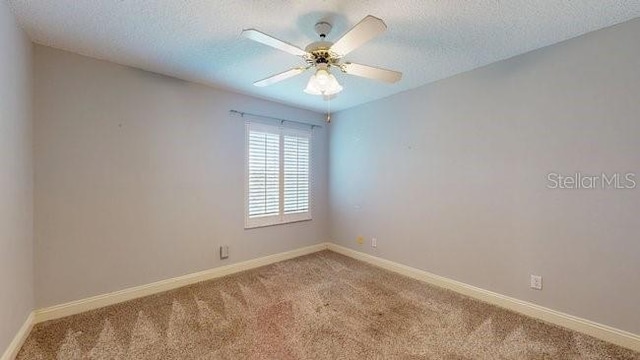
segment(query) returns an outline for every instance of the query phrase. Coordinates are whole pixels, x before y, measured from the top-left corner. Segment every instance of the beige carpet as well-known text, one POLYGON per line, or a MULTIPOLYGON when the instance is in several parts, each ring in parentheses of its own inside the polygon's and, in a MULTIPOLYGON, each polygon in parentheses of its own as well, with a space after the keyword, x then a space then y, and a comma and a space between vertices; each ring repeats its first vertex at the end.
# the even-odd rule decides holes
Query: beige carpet
POLYGON ((328 251, 315 254, 78 315, 37 325, 21 350, 18 359, 344 359, 640 359, 640 355, 577 333, 552 326, 380 269, 328 251))

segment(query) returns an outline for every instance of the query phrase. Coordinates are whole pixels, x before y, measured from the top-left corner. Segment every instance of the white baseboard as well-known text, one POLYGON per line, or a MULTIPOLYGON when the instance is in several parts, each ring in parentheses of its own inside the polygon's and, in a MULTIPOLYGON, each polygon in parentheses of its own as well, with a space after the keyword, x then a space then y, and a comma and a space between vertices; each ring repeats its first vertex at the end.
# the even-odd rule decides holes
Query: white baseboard
POLYGON ((37 310, 31 314, 0 360, 12 360, 20 349, 33 324, 64 317, 185 286, 196 283, 263 266, 327 249, 409 277, 460 293, 485 302, 601 339, 640 352, 640 335, 628 332, 507 296, 486 290, 384 259, 331 243, 323 243, 315 245, 199 272, 97 296, 37 310))
POLYGON ((451 290, 482 301, 523 314, 553 324, 567 328, 636 351, 640 351, 640 335, 635 334, 561 312, 531 303, 469 285, 424 271, 367 254, 335 244, 329 243, 327 249, 371 264, 433 285, 451 290))
POLYGON ((23 344, 27 338, 35 322, 35 316, 34 312, 31 312, 8 347, 0 358, 0 360, 14 360, 17 355, 23 344))
POLYGON ((196 283, 263 266, 301 256, 328 249, 328 243, 314 245, 281 253, 215 268, 174 278, 104 294, 41 309, 35 310, 35 324, 72 315, 134 299, 174 289, 196 283))

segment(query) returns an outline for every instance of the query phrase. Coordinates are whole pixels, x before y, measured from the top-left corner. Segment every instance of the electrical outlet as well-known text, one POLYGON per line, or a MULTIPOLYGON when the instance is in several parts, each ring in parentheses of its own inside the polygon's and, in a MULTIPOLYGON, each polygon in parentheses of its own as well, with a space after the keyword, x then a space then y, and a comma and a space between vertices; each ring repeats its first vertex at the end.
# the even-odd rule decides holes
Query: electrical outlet
POLYGON ((227 259, 229 256, 229 249, 228 245, 222 245, 224 246, 220 246, 220 259, 227 259))
POLYGON ((536 275, 531 275, 530 280, 530 286, 532 289, 541 290, 542 290, 542 276, 536 275))
POLYGON ((371 239, 371 246, 374 248, 378 247, 377 246, 377 237, 376 239, 375 237, 371 239))
POLYGON ((356 242, 361 245, 364 243, 364 238, 362 236, 358 236, 356 239, 356 242))

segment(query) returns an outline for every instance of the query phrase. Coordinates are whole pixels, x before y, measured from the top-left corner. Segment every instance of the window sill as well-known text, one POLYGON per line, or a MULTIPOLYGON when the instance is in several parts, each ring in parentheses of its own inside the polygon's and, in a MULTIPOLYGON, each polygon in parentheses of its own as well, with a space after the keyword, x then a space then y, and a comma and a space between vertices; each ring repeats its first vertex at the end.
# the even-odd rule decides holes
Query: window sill
POLYGON ((285 221, 258 223, 248 224, 245 222, 244 230, 248 230, 274 226, 292 224, 311 221, 313 219, 309 217, 310 218, 304 218, 285 221))

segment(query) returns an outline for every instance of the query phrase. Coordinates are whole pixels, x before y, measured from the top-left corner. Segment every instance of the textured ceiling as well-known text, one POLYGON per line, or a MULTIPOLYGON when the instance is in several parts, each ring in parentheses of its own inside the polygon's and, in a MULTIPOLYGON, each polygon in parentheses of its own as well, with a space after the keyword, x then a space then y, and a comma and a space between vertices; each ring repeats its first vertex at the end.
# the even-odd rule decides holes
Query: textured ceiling
POLYGON ((640 0, 400 0, 396 1, 380 0, 206 0, 8 0, 19 22, 34 42, 114 62, 323 112, 327 110, 327 103, 320 97, 302 93, 310 72, 265 88, 253 87, 252 82, 303 63, 298 58, 239 36, 243 28, 255 28, 301 47, 317 40, 313 25, 320 19, 329 20, 335 27, 326 40, 333 41, 368 14, 383 18, 388 26, 387 32, 349 54, 346 60, 402 71, 405 75, 400 82, 390 85, 334 72, 345 89, 330 103, 333 112, 416 87, 503 59, 640 16, 640 0))

